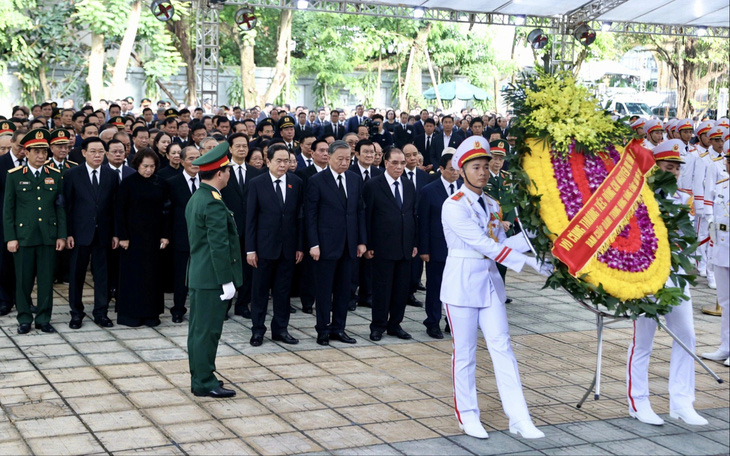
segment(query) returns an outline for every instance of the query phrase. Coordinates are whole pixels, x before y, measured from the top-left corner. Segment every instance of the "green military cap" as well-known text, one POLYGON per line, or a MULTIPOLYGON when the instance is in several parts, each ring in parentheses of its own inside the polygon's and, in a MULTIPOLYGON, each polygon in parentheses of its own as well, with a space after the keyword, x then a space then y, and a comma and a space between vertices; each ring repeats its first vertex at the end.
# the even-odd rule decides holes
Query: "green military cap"
POLYGON ((278 122, 278 129, 280 130, 291 127, 292 129, 295 125, 295 121, 294 118, 288 115, 286 115, 281 118, 278 122))
POLYGON ((45 148, 49 147, 50 133, 48 130, 41 128, 32 130, 25 135, 20 143, 27 149, 32 148, 45 148))
POLYGON ((0 124, 0 136, 6 136, 11 135, 15 132, 17 128, 14 123, 9 121, 5 121, 5 119, 3 119, 3 120, 0 124))
POLYGON ((203 155, 202 155, 193 161, 193 165, 199 166, 200 171, 205 171, 216 170, 222 168, 224 168, 230 164, 228 157, 229 145, 225 140, 203 155))
POLYGON ((70 135, 67 130, 62 128, 58 128, 50 132, 50 137, 49 141, 50 145, 59 145, 68 144, 70 141, 70 135))
POLYGON ((175 109, 173 108, 169 108, 164 111, 165 118, 175 118, 179 116, 179 112, 175 109))
POLYGON ((506 140, 500 139, 489 143, 490 148, 490 152, 491 152, 493 156, 502 156, 502 157, 506 156, 507 150, 509 146, 506 140))
POLYGON ((55 119, 60 119, 61 115, 61 109, 54 107, 52 113, 52 118, 55 119))
POLYGON ((119 130, 124 129, 125 121, 124 117, 119 116, 115 116, 115 117, 110 118, 109 123, 117 127, 119 130))

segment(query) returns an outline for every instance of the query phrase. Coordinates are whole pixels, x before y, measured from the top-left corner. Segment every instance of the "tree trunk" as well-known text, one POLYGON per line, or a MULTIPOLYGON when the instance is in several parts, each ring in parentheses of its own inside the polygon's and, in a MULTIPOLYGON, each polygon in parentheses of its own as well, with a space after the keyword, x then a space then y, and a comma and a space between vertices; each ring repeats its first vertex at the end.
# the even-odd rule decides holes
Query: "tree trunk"
POLYGON ((438 108, 443 110, 443 103, 438 90, 438 86, 437 81, 435 77, 433 67, 427 47, 424 48, 424 53, 428 68, 432 85, 433 85, 436 97, 437 103, 438 108))
POLYGON ((48 83, 46 72, 46 63, 43 61, 41 61, 39 67, 39 80, 43 94, 44 101, 52 98, 51 92, 48 83))
POLYGON ((92 105, 98 107, 102 98, 104 85, 103 78, 105 54, 104 43, 104 34, 101 34, 92 32, 91 39, 91 49, 88 63, 89 65, 87 81, 90 91, 92 105))
POLYGON ((185 101, 186 105, 194 107, 197 103, 197 81, 195 71, 195 66, 194 55, 192 50, 188 33, 189 27, 185 20, 171 20, 166 22, 167 29, 177 38, 172 42, 185 62, 187 93, 185 101))
POLYGON ((241 62, 240 66, 242 89, 244 100, 244 104, 245 108, 251 108, 257 104, 258 94, 255 77, 256 66, 254 60, 255 30, 252 30, 241 39, 240 56, 241 62))
POLYGON ((408 88, 411 76, 415 51, 415 43, 413 43, 411 47, 408 59, 405 76, 401 87, 399 93, 399 109, 402 111, 406 111, 409 109, 408 105, 407 96, 408 88))
POLYGON ((111 86, 108 91, 108 98, 114 98, 119 96, 122 92, 124 83, 126 79, 126 75, 131 53, 133 50, 141 15, 142 0, 136 0, 132 3, 126 30, 119 48, 118 55, 116 59, 111 86))
POLYGON ((276 63, 273 76, 268 88, 259 103, 261 106, 266 102, 273 102, 280 94, 288 77, 288 64, 290 49, 289 43, 291 39, 292 17, 292 10, 282 10, 281 14, 277 48, 276 63))

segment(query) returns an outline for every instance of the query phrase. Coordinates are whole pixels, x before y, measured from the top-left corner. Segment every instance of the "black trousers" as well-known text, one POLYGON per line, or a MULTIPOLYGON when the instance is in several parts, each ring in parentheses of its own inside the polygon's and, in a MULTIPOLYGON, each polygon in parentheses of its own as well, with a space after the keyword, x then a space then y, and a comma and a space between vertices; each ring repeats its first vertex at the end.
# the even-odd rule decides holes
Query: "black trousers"
POLYGON ((409 294, 410 280, 412 273, 412 263, 411 258, 396 260, 388 260, 378 259, 377 254, 373 259, 373 294, 371 331, 394 331, 399 328, 404 316, 409 294))
POLYGON ((69 299, 72 317, 81 318, 85 316, 82 298, 85 276, 90 261, 94 285, 94 301, 93 314, 94 318, 107 317, 108 309, 108 275, 107 252, 108 246, 103 244, 96 234, 90 246, 83 246, 76 244, 72 250, 70 264, 69 299))
POLYGON ((418 291, 418 285, 421 280, 422 275, 424 266, 424 262, 422 261, 418 255, 411 260, 411 274, 409 290, 409 294, 412 295, 418 291))
MULTIPOLYGON (((235 304, 234 312, 239 313, 249 306, 252 300, 252 280, 253 268, 247 263, 243 235, 240 239, 241 256, 243 260, 242 268, 243 280, 241 287, 237 288, 238 294, 235 304)), ((230 303, 229 308, 230 310, 230 303)))
POLYGON ((307 250, 304 254, 303 261, 298 265, 300 270, 299 279, 299 294, 303 310, 304 309, 311 309, 314 305, 316 300, 315 289, 315 274, 316 262, 312 259, 307 250))
POLYGON ((423 323, 427 328, 439 327, 442 311, 442 304, 440 300, 440 292, 442 281, 443 272, 445 267, 445 262, 438 262, 433 260, 426 263, 426 292, 425 309, 427 317, 423 323))
POLYGON ((183 316, 187 311, 185 306, 188 293, 188 289, 186 285, 186 279, 187 267, 190 255, 188 250, 173 250, 173 306, 171 309, 171 315, 176 316, 183 316))
POLYGON ((372 259, 367 259, 363 257, 354 259, 353 264, 351 290, 351 302, 356 301, 360 303, 364 303, 372 299, 372 259))
POLYGON ((13 254, 8 251, 5 242, 0 247, 0 305, 4 305, 11 309, 14 306, 16 297, 16 282, 14 260, 13 254))
MULTIPOLYGON (((112 249, 110 246, 107 250, 108 280, 108 297, 111 301, 112 297, 116 300, 118 298, 120 266, 120 248, 112 249), (113 290, 114 294, 111 294, 113 290)), ((58 253, 63 253, 63 251, 58 253)))
POLYGON ((329 334, 344 331, 346 324, 350 293, 351 273, 353 261, 346 251, 338 260, 320 260, 315 262, 316 305, 316 324, 315 328, 319 334, 329 334))
POLYGON ((273 316, 271 326, 271 331, 274 336, 287 332, 290 315, 290 298, 289 293, 292 280, 295 260, 282 257, 274 260, 258 258, 258 268, 253 268, 252 277, 253 278, 251 307, 252 333, 256 335, 263 335, 266 331, 265 321, 268 305, 269 290, 272 289, 273 316))

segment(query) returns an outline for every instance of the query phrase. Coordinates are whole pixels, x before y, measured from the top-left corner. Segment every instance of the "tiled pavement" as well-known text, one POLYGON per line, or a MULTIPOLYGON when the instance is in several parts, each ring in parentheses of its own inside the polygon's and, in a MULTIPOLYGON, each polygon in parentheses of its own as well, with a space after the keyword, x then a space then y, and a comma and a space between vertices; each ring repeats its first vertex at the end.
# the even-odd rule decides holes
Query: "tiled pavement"
MULTIPOLYGON (((158 328, 100 328, 87 319, 81 330, 69 330, 66 286, 58 286, 53 321, 60 334, 47 335, 35 330, 18 337, 13 313, 0 319, 0 454, 89 454, 93 453, 192 454, 276 454, 291 453, 364 454, 729 454, 729 383, 719 385, 697 365, 696 408, 711 421, 709 427, 695 428, 668 418, 667 383, 671 338, 658 331, 650 371, 653 408, 668 420, 662 428, 645 425, 627 417, 624 381, 626 350, 631 333, 630 324, 624 321, 604 331, 602 398, 598 401, 588 400, 581 410, 575 407, 593 375, 596 342, 594 317, 563 293, 542 289, 537 275, 508 275, 508 295, 515 300, 508 308, 513 343, 521 372, 524 390, 533 418, 548 437, 538 440, 525 440, 508 433, 488 353, 481 340, 478 355, 477 382, 483 421, 491 437, 484 442, 461 434, 454 416, 450 372, 450 340, 435 341, 424 334, 422 309, 409 307, 403 327, 415 337, 409 342, 386 336, 379 344, 368 340, 369 309, 359 309, 348 316, 348 332, 359 341, 354 347, 335 342, 328 349, 315 345, 314 317, 299 312, 291 317, 292 335, 301 339, 299 346, 280 345, 266 338, 263 347, 251 348, 249 321, 235 316, 225 323, 217 364, 220 377, 237 389, 237 397, 228 401, 195 397, 190 392, 186 350, 187 325, 173 325, 167 313, 158 328)), ((714 350, 719 340, 720 319, 702 314, 698 309, 715 301, 704 280, 693 290, 698 352, 714 350)), ((729 370, 718 363, 709 364, 723 379, 730 380, 729 370)))

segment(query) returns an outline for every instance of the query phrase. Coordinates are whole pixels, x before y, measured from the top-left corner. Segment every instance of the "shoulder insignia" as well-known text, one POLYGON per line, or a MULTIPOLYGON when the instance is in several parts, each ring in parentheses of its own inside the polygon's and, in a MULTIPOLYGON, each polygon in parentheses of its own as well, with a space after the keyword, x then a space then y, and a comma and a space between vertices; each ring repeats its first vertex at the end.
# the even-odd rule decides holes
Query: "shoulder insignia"
POLYGON ((714 161, 718 161, 723 160, 723 157, 721 156, 714 158, 711 159, 714 161))
POLYGON ((8 171, 8 173, 12 173, 17 171, 23 168, 23 165, 19 166, 18 166, 8 171))
POLYGON ((730 178, 724 178, 726 179, 722 179, 716 182, 716 184, 720 184, 728 181, 730 178))
POLYGON ((79 164, 75 162, 70 160, 66 160, 66 163, 69 164, 73 165, 74 166, 78 165, 79 164))
POLYGON ((498 200, 490 195, 485 193, 484 195, 490 200, 491 200, 498 206, 500 206, 500 204, 498 200))
POLYGON ((452 200, 459 201, 464 195, 464 193, 460 191, 451 197, 452 200))
POLYGON ((704 158, 706 156, 709 154, 709 151, 707 151, 703 153, 700 153, 700 157, 704 158))
POLYGON ((56 168, 51 166, 47 166, 46 169, 49 169, 54 171, 58 173, 60 173, 60 170, 56 168))
POLYGON ((510 176, 511 174, 507 171, 501 171, 501 174, 505 176, 510 176))
POLYGON ((214 199, 218 200, 222 200, 222 198, 220 194, 219 193, 215 191, 211 191, 211 193, 214 199))

